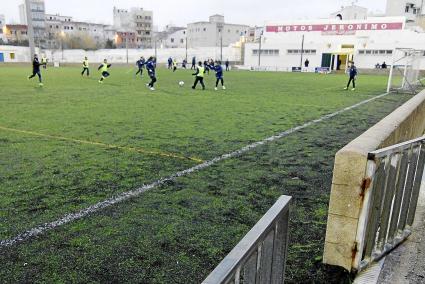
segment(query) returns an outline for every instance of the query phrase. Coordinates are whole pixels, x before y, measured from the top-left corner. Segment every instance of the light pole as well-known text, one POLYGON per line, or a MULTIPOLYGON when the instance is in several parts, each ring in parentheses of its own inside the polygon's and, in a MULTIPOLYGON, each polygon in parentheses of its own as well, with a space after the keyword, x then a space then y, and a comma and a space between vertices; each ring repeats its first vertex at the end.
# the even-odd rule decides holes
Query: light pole
POLYGON ((303 64, 303 60, 304 46, 305 35, 302 35, 302 39, 301 50, 300 68, 302 69, 303 64))
POLYGON ((258 65, 260 68, 261 64, 261 53, 262 43, 262 39, 263 31, 261 31, 259 41, 258 57, 258 65))
POLYGON ((223 32, 219 33, 221 34, 220 41, 220 60, 222 63, 223 59, 223 32))
POLYGON ((154 46, 155 56, 156 61, 157 59, 157 42, 156 37, 153 37, 154 41, 154 46))
POLYGON ((126 62, 128 66, 129 60, 128 45, 128 35, 127 32, 125 37, 126 51, 126 62))
POLYGON ((63 40, 65 35, 64 31, 61 31, 60 35, 61 43, 61 53, 62 61, 64 61, 64 53, 63 44, 63 40))
POLYGON ((186 35, 185 44, 185 49, 186 47, 185 54, 185 59, 187 63, 188 60, 188 46, 187 37, 186 35))

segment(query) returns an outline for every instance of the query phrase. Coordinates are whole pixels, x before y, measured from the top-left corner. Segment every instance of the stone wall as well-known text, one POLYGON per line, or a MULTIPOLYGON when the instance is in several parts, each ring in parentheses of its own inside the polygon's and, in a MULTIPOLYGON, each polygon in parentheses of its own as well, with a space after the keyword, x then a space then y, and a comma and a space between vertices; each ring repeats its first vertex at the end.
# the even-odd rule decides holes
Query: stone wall
POLYGON ((355 245, 357 229, 361 207, 362 207, 361 188, 362 183, 365 176, 368 153, 389 146, 410 140, 422 136, 425 132, 425 90, 414 97, 359 137, 351 142, 336 154, 334 169, 327 227, 324 257, 324 263, 332 265, 340 266, 350 271, 352 270, 352 264, 355 253, 355 245))

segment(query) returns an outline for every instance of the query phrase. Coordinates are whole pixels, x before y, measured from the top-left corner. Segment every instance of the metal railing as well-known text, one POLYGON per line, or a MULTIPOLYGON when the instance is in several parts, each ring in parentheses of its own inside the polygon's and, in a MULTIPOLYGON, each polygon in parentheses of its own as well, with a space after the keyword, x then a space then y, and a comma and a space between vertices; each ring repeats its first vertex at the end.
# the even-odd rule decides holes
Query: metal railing
POLYGON ((378 261, 411 235, 411 229, 414 219, 425 166, 425 136, 420 138, 369 153, 366 176, 363 183, 363 206, 361 210, 356 240, 355 249, 356 254, 353 260, 353 268, 360 272, 373 262, 378 261))
POLYGON ((288 240, 289 210, 291 197, 285 196, 281 196, 278 200, 272 207, 248 233, 221 262, 215 269, 203 282, 203 284, 224 284, 231 283, 238 284, 243 283, 264 284, 271 283, 275 284, 284 282, 285 265, 287 252, 288 240))

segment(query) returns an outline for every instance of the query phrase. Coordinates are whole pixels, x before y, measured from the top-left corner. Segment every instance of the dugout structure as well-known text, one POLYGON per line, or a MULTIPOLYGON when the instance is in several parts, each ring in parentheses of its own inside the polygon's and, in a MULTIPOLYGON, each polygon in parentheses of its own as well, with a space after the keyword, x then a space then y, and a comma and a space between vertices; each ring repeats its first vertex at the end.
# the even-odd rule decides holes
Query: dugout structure
POLYGON ((388 82, 387 92, 405 93, 416 94, 422 89, 424 88, 424 78, 422 74, 421 69, 424 59, 425 54, 424 50, 420 50, 407 48, 396 48, 393 53, 393 61, 391 65, 389 77, 388 82))

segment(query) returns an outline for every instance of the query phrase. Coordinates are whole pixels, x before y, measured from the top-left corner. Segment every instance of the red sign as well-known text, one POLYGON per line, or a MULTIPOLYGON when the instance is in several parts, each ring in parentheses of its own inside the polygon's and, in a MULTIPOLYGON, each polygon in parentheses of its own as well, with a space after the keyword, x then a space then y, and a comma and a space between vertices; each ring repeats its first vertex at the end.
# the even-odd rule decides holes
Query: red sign
POLYGON ((387 30, 399 30, 403 29, 403 22, 394 22, 392 23, 369 23, 347 24, 331 24, 309 25, 290 25, 268 26, 266 28, 266 32, 277 32, 275 33, 284 32, 329 32, 344 33, 352 31, 363 31, 380 30, 378 31, 387 30))

